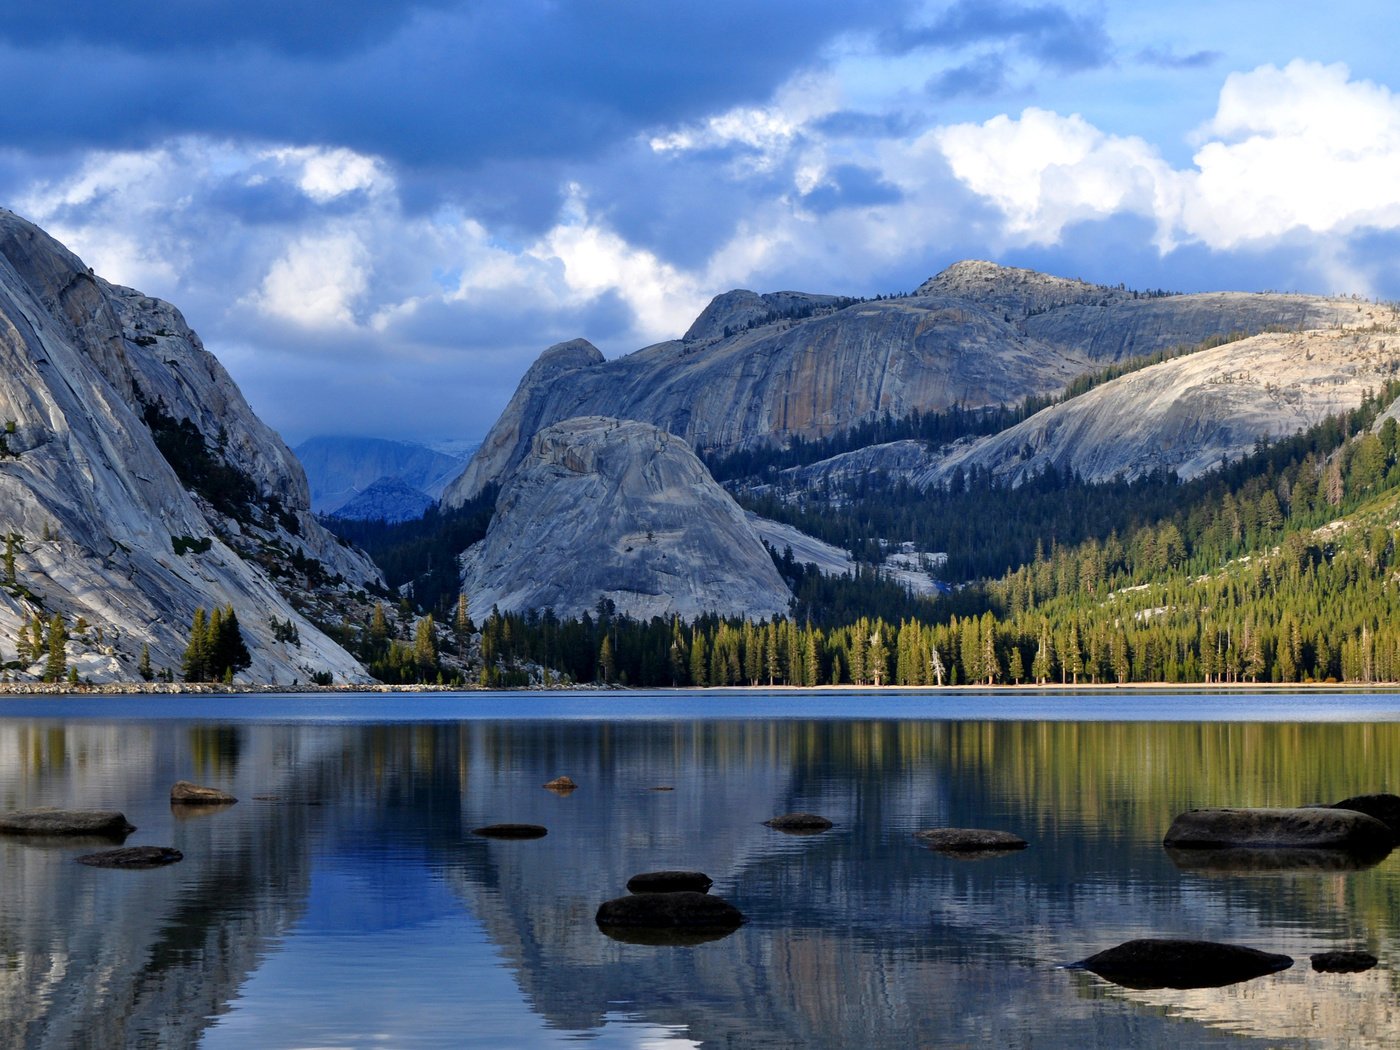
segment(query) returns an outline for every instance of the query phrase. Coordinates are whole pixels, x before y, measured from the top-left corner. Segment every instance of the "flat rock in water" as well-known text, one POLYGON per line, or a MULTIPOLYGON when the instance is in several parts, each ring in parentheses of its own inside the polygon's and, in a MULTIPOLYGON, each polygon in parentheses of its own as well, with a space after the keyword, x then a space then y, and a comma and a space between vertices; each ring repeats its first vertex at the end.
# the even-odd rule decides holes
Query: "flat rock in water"
POLYGON ((645 928, 654 930, 727 931, 738 928, 744 921, 744 916, 736 907, 721 898, 695 891, 679 891, 668 893, 641 893, 609 900, 599 907, 594 921, 601 927, 645 928))
POLYGON ((16 811, 0 814, 0 834, 55 836, 96 836, 121 839, 136 830, 119 811, 45 810, 16 811))
POLYGON ((1367 971, 1377 965, 1379 959, 1370 953, 1358 951, 1333 951, 1314 954, 1310 957, 1313 970, 1318 972, 1341 973, 1351 973, 1367 971))
POLYGON ((1233 847, 1266 848, 1315 848, 1384 855, 1395 846, 1395 834, 1377 818, 1352 810, 1321 807, 1300 808, 1230 808, 1193 810, 1176 816, 1164 839, 1163 845, 1180 849, 1213 849, 1233 847))
POLYGON ((183 855, 179 850, 168 847, 141 846, 112 849, 77 857, 77 862, 93 867, 119 869, 132 869, 136 870, 156 868, 179 862, 183 859, 183 855))
POLYGON ((181 780, 172 785, 170 800, 172 804, 185 805, 230 805, 239 801, 234 796, 215 788, 197 785, 189 781, 181 780))
POLYGON ((472 830, 472 834, 484 837, 503 839, 533 839, 547 836, 547 829, 543 826, 533 824, 501 823, 476 828, 472 830))
POLYGON ((561 794, 567 794, 577 789, 578 785, 572 778, 566 775, 562 775, 544 784, 543 787, 551 791, 561 794))
POLYGON ((792 833, 818 833, 830 829, 833 825, 831 821, 816 814, 796 812, 777 816, 763 822, 767 826, 776 830, 792 833))
POLYGON ((1289 969, 1294 962, 1290 956, 1263 952, 1252 948, 1206 941, 1147 938, 1132 940, 1090 956, 1072 967, 1086 969, 1115 984, 1134 989, 1172 988, 1177 989, 1221 987, 1289 969))
POLYGON ((1360 812, 1375 818, 1388 826, 1396 836, 1400 840, 1400 796, 1387 793, 1378 793, 1350 797, 1334 804, 1330 808, 1360 812))
POLYGON ((703 872, 686 870, 662 870, 634 875, 627 883, 627 888, 632 894, 649 893, 672 893, 686 891, 706 893, 713 883, 711 878, 703 872))
POLYGON ((978 853, 992 851, 1002 853, 1025 849, 1028 845, 1027 841, 1011 833, 997 830, 954 828, 936 828, 916 832, 915 837, 932 849, 943 852, 958 853, 978 853))

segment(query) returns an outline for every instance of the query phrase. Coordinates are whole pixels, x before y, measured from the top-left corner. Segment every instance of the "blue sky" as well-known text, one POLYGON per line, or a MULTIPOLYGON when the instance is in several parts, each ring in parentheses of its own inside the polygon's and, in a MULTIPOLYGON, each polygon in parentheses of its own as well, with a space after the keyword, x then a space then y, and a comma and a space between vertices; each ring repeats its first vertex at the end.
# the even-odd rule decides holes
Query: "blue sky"
POLYGON ((712 295, 736 287, 864 294, 909 290, 950 263, 970 256, 1136 288, 1335 291, 1400 300, 1400 67, 1392 47, 1398 20, 1390 4, 970 2, 783 0, 662 4, 613 0, 161 0, 0 5, 0 203, 48 228, 107 278, 173 301, 233 373, 259 413, 293 442, 323 432, 428 440, 482 436, 539 350, 584 335, 611 357, 681 333, 712 295))

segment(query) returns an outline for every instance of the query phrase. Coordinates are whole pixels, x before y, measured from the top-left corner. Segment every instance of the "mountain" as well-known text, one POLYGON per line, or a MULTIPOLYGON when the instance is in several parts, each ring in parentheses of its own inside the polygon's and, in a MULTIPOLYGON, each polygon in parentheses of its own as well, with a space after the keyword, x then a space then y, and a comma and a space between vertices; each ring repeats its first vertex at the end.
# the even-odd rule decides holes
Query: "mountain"
POLYGON ((1356 302, 1307 296, 1235 293, 1179 295, 1145 294, 978 262, 964 262, 940 273, 908 296, 869 301, 787 292, 760 296, 742 289, 718 296, 684 336, 610 361, 584 339, 549 347, 527 372, 509 404, 466 469, 443 493, 446 506, 458 506, 510 471, 528 453, 530 438, 543 427, 574 416, 595 414, 647 421, 683 438, 698 451, 725 452, 828 438, 864 422, 963 407, 1018 404, 1028 397, 1059 393, 1072 379, 1116 362, 1243 332, 1322 329, 1354 317, 1356 302))
POLYGON ((411 521, 421 518, 437 501, 430 495, 412 486, 399 477, 381 477, 330 513, 328 517, 347 520, 396 522, 411 521))
POLYGON ((583 416, 550 426, 533 437, 529 453, 506 480, 485 538, 462 555, 463 583, 474 619, 484 621, 494 606, 505 612, 552 608, 562 618, 590 613, 601 599, 612 600, 618 612, 643 620, 678 615, 687 620, 713 610, 760 620, 787 612, 791 595, 757 534, 735 502, 712 478, 684 441, 647 423, 583 416))
MULTIPOLYGON (((289 682, 325 672, 340 680, 366 681, 364 668, 292 605, 316 605, 331 619, 352 593, 383 582, 370 561, 326 532, 313 517, 303 469, 277 435, 256 417, 227 373, 170 304, 104 281, 53 238, 11 212, 0 210, 0 533, 9 536, 15 565, 0 585, 0 636, 8 659, 21 625, 60 616, 69 634, 68 660, 83 678, 134 680, 144 645, 154 668, 179 669, 195 607, 233 606, 252 657, 249 680, 289 682)), ((29 669, 11 661, 10 669, 24 675, 29 669)))
MULTIPOLYGON (((319 514, 335 514, 371 486, 384 480, 397 482, 403 492, 416 494, 399 508, 387 503, 388 490, 381 490, 378 504, 395 515, 385 520, 403 520, 406 510, 418 505, 418 516, 423 505, 419 495, 428 497, 428 503, 435 502, 441 495, 446 485, 461 472, 470 454, 447 453, 419 444, 382 439, 344 436, 316 436, 298 445, 294 451, 305 470, 310 487, 312 509, 319 514)), ((340 516, 361 517, 359 512, 340 516)))

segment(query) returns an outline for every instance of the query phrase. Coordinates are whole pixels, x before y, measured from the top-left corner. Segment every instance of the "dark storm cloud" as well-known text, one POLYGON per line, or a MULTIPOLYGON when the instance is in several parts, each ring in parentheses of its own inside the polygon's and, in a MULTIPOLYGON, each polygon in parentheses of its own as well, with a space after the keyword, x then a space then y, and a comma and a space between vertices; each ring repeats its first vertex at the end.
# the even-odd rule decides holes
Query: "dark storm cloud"
POLYGON ((953 49, 988 44, 1011 46, 1054 70, 1075 71, 1104 66, 1112 61, 1112 44, 1101 20, 1092 16, 1075 14, 1056 4, 1024 5, 993 0, 958 0, 932 24, 885 33, 884 42, 890 50, 901 53, 921 48, 953 49))
MULTIPOLYGON (((192 2, 179 0, 133 6, 82 0, 75 5, 12 4, 0 22, 0 91, 27 104, 7 107, 0 117, 0 139, 34 146, 141 147, 171 135, 190 133, 344 145, 409 165, 476 166, 486 159, 572 159, 593 155, 646 127, 696 118, 739 102, 765 98, 838 33, 871 25, 871 13, 838 0, 776 0, 760 5, 723 0, 702 5, 526 0, 299 3, 192 2)), ((897 4, 874 21, 897 19, 897 4)))
POLYGON ((861 166, 848 164, 832 168, 827 174, 827 181, 802 197, 803 206, 816 214, 826 214, 838 209, 896 203, 903 199, 899 188, 881 178, 879 172, 861 166))

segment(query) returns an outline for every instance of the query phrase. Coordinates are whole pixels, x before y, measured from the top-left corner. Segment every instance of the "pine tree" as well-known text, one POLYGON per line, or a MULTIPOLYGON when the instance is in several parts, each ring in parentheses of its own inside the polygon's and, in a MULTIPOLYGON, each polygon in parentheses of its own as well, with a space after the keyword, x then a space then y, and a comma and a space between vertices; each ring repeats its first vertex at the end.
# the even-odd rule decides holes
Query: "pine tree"
POLYGON ((148 644, 143 643, 138 668, 138 673, 143 681, 149 682, 153 679, 154 673, 150 661, 150 656, 148 644))
POLYGON ((206 681, 208 677, 208 615, 203 607, 198 607, 193 615, 189 638, 182 660, 182 676, 186 682, 206 681))
POLYGON ((613 684, 616 680, 616 671, 614 651, 610 636, 604 635, 599 654, 599 676, 603 684, 613 684))
POLYGON ((58 682, 64 679, 67 669, 66 652, 67 632, 61 616, 55 612, 50 622, 47 643, 47 656, 43 677, 46 682, 58 682))
POLYGON ((697 626, 693 632, 689 663, 690 684, 695 687, 703 687, 709 684, 707 644, 704 632, 697 626))
POLYGON ((431 614, 426 614, 418 622, 415 628, 414 658, 420 673, 425 676, 437 670, 438 656, 434 635, 434 621, 431 614))

